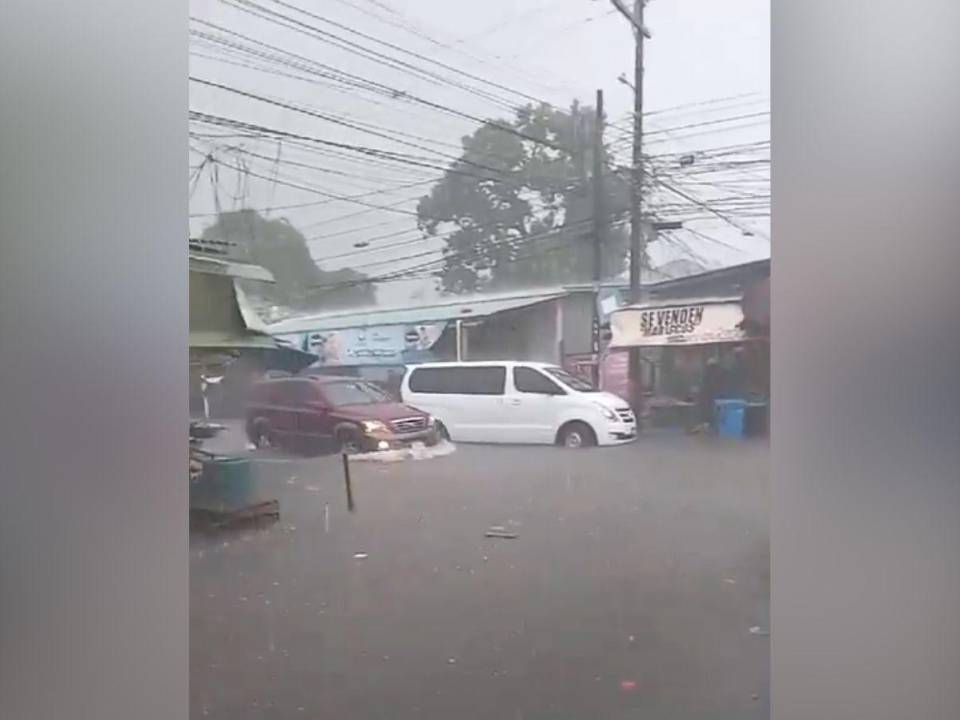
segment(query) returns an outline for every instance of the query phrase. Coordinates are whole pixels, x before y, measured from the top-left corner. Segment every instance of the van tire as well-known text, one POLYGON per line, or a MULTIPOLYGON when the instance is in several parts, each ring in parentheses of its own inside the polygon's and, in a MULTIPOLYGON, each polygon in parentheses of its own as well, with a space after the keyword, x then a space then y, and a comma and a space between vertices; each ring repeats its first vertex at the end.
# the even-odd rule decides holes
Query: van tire
POLYGON ((435 428, 436 434, 439 440, 446 441, 450 441, 450 437, 449 432, 446 427, 441 421, 437 420, 435 423, 435 428))
POLYGON ((562 426, 558 432, 557 437, 557 444, 565 448, 576 449, 595 446, 597 442, 596 434, 589 425, 580 421, 571 421, 562 426))

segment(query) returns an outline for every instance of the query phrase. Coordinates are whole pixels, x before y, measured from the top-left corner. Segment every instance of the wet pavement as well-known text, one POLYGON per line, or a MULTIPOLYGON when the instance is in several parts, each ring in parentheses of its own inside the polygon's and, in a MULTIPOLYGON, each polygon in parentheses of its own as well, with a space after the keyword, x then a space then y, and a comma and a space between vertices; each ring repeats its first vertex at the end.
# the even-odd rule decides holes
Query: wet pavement
POLYGON ((769 643, 768 446, 764 443, 727 444, 699 437, 657 435, 625 447, 571 451, 548 447, 463 446, 434 459, 351 463, 355 513, 349 513, 339 457, 294 459, 256 454, 263 497, 280 500, 281 521, 269 528, 191 537, 191 711, 194 718, 287 718, 536 720, 597 718, 744 719, 769 717, 769 643))

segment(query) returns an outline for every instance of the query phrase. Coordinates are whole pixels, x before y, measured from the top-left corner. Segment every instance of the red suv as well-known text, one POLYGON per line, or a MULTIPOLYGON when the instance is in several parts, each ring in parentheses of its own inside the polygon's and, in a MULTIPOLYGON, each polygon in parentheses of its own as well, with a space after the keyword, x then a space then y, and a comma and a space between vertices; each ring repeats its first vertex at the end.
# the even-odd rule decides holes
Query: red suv
POLYGON ((436 444, 438 438, 433 418, 428 414, 397 402, 373 384, 356 378, 329 376, 309 376, 263 380, 253 387, 247 411, 246 430, 250 441, 259 447, 277 446, 292 450, 308 451, 322 447, 333 447, 346 452, 381 450, 405 446, 417 441, 430 445, 436 444))

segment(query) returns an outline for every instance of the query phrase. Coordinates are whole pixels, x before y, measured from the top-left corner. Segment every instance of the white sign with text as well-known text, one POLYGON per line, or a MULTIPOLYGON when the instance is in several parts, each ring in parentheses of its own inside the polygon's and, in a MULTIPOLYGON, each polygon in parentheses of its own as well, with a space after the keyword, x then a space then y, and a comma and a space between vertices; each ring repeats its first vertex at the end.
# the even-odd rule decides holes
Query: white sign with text
POLYGON ((611 347, 698 345, 741 341, 746 337, 739 325, 744 320, 740 304, 735 302, 720 303, 695 303, 656 307, 627 307, 611 314, 611 347))

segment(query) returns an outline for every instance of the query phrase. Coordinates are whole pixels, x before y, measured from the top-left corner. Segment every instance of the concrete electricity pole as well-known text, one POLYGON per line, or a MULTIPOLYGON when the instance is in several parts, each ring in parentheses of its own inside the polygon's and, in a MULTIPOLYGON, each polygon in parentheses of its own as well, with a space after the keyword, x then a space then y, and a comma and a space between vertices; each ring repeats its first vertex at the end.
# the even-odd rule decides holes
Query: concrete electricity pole
MULTIPOLYGON (((631 201, 630 263, 629 272, 631 302, 641 302, 642 290, 641 268, 645 252, 645 240, 642 213, 642 188, 644 177, 642 149, 643 117, 643 56, 645 33, 643 22, 643 13, 645 0, 634 0, 634 29, 635 41, 633 135, 631 201)), ((639 418, 643 410, 643 388, 640 350, 636 346, 629 349, 628 374, 632 396, 632 405, 639 418)))
POLYGON ((593 251, 592 274, 594 289, 594 296, 591 331, 592 378, 595 388, 600 386, 600 320, 598 303, 602 273, 602 247, 605 240, 606 216, 603 177, 604 170, 603 165, 603 91, 599 88, 596 93, 596 113, 593 136, 593 251))
MULTIPOLYGON (((632 15, 625 6, 623 0, 610 0, 614 7, 632 23, 635 37, 634 79, 632 87, 634 94, 632 170, 631 175, 631 223, 629 265, 630 299, 633 303, 640 302, 642 294, 641 281, 641 266, 645 252, 645 240, 642 213, 642 188, 644 176, 642 149, 643 119, 643 59, 644 39, 650 35, 644 24, 644 10, 645 0, 635 0, 632 15)), ((636 346, 629 349, 628 375, 632 406, 639 417, 642 411, 643 395, 640 351, 636 346)))

